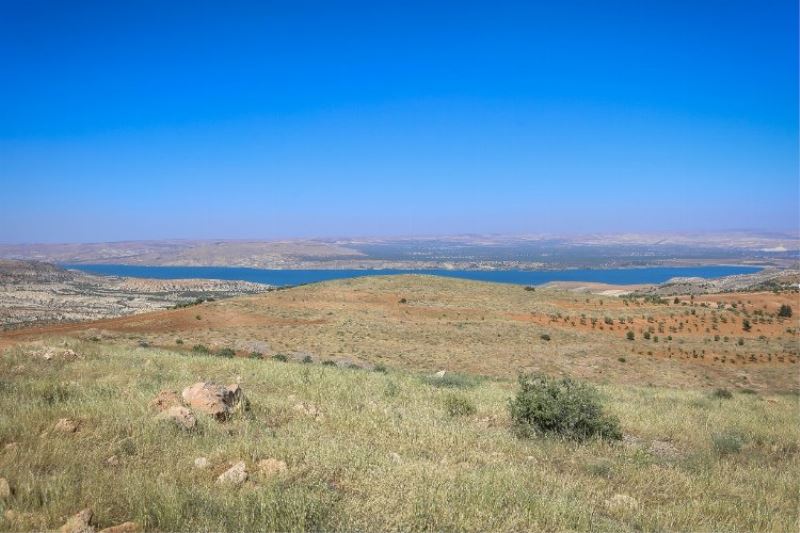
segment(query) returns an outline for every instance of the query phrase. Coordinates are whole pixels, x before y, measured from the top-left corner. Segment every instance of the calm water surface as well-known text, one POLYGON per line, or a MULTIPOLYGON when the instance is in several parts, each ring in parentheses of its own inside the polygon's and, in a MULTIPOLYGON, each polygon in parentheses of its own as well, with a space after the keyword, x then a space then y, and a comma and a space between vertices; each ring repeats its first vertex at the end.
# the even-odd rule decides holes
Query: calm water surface
POLYGON ((662 283, 674 277, 692 277, 713 278, 738 274, 747 274, 761 271, 760 267, 734 266, 665 267, 606 269, 586 269, 539 271, 504 270, 492 271, 426 270, 275 270, 233 267, 201 267, 110 265, 80 265, 68 264, 62 266, 96 274, 161 279, 184 279, 188 278, 234 280, 262 283, 279 286, 304 284, 328 280, 380 275, 405 274, 424 274, 483 281, 528 285, 538 285, 553 281, 574 281, 607 283, 620 285, 662 283))

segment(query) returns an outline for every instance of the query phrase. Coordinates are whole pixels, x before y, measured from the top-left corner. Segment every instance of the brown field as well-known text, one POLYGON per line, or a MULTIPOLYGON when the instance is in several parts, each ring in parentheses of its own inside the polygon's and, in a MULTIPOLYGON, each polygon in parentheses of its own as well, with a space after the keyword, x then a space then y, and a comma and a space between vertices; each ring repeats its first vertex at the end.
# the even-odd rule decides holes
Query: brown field
POLYGON ((645 384, 685 388, 731 386, 744 389, 785 391, 798 389, 798 315, 786 320, 774 316, 782 303, 800 311, 797 293, 735 293, 679 298, 679 303, 654 303, 552 289, 526 290, 518 286, 416 276, 371 277, 322 283, 184 308, 92 322, 20 330, 0 334, 0 347, 57 334, 101 339, 115 343, 140 343, 185 350, 199 344, 215 349, 230 347, 243 357, 256 350, 266 356, 281 353, 293 358, 306 357, 364 366, 379 365, 417 370, 448 370, 505 378, 530 369, 582 377, 600 383, 645 384), (742 329, 745 318, 752 324, 749 332, 742 329), (635 341, 625 338, 633 330, 635 341))

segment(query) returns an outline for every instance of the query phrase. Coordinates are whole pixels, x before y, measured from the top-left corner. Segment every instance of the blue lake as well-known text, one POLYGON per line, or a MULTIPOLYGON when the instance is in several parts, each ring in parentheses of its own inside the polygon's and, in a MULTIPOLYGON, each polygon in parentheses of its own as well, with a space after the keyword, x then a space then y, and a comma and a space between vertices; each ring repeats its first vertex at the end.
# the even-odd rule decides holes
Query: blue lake
POLYGON ((538 285, 553 281, 568 281, 595 282, 624 285, 662 283, 674 277, 692 277, 713 278, 731 275, 760 272, 760 267, 736 266, 660 267, 605 269, 575 269, 544 271, 501 270, 493 271, 431 270, 274 270, 232 267, 204 267, 66 264, 62 266, 96 274, 161 279, 178 279, 193 278, 249 281, 279 286, 304 284, 329 280, 367 276, 401 274, 424 274, 483 281, 528 285, 538 285))

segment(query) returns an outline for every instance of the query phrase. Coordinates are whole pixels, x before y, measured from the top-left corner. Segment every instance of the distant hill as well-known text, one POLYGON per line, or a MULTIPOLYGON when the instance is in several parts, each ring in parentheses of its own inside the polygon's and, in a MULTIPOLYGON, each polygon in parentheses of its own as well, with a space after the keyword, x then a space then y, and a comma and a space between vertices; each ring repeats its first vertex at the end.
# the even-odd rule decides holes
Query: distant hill
POLYGON ((721 263, 754 263, 771 265, 783 268, 797 264, 800 238, 792 235, 747 233, 697 235, 649 234, 558 236, 539 235, 523 236, 476 235, 437 237, 318 239, 272 241, 262 240, 173 240, 72 244, 0 244, 0 258, 43 261, 67 264, 107 264, 197 266, 234 266, 272 269, 357 268, 375 269, 384 268, 417 269, 436 268, 481 269, 504 268, 539 269, 573 267, 607 268, 611 267, 721 263))

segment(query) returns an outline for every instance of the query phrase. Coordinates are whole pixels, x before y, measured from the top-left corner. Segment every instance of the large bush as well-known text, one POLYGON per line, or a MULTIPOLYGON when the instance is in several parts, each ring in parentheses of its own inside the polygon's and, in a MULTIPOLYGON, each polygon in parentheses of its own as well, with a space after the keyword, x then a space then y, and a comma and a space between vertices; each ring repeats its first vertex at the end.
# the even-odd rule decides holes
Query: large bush
POLYGON ((622 436, 617 419, 603 413, 597 392, 592 386, 569 378, 557 379, 541 374, 531 374, 519 376, 520 389, 515 397, 509 402, 509 406, 514 432, 521 437, 531 437, 539 435, 553 434, 569 439, 582 440, 594 437, 620 440, 622 436))

